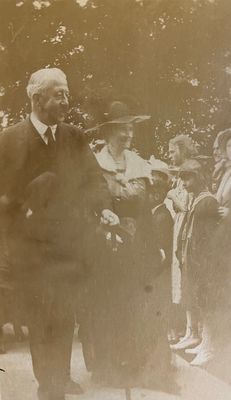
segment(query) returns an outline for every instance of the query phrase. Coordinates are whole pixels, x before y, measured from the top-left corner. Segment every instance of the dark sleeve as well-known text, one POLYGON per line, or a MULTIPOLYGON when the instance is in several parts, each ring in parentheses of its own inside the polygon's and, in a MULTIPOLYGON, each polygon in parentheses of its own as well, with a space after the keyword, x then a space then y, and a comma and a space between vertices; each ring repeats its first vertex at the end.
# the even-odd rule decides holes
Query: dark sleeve
POLYGON ((13 181, 12 176, 13 178, 12 157, 12 150, 10 149, 10 145, 9 136, 7 131, 3 131, 0 135, 0 195, 7 194, 8 191, 9 193, 10 182, 13 181))
POLYGON ((2 132, 0 136, 0 196, 5 195, 9 198, 11 202, 15 202, 19 200, 19 199, 23 184, 23 176, 21 172, 26 152, 26 147, 22 143, 18 136, 19 131, 16 127, 11 127, 2 132))
POLYGON ((205 265, 206 261, 209 257, 212 249, 211 247, 212 239, 217 229, 218 224, 219 220, 218 211, 218 206, 217 202, 214 198, 210 197, 211 198, 206 198, 200 201, 195 210, 193 231, 192 250, 192 256, 193 260, 196 264, 201 266, 205 265))
POLYGON ((111 198, 107 184, 103 176, 102 171, 90 147, 84 134, 80 133, 76 137, 77 142, 76 144, 79 150, 80 161, 81 162, 77 164, 81 167, 82 172, 81 187, 81 195, 82 201, 87 208, 99 213, 104 209, 112 209, 112 203, 111 198))
POLYGON ((211 233, 212 228, 214 228, 217 224, 219 220, 218 209, 218 204, 215 198, 211 197, 209 197, 200 201, 195 210, 195 220, 194 224, 200 228, 201 230, 200 234, 201 233, 200 237, 204 240, 208 238, 211 233))
POLYGON ((157 236, 158 245, 159 249, 163 249, 165 253, 166 259, 166 265, 171 265, 172 256, 173 238, 173 220, 169 211, 167 209, 157 214, 155 223, 157 236))

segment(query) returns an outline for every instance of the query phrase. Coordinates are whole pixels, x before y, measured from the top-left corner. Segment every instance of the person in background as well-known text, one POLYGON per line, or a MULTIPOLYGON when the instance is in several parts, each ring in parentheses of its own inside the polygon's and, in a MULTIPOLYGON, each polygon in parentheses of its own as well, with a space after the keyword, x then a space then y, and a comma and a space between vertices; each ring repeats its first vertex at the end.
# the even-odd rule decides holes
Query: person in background
POLYGON ((196 146, 192 139, 189 136, 181 134, 170 140, 169 145, 169 156, 174 173, 176 177, 173 187, 168 193, 167 199, 171 201, 174 212, 173 211, 174 221, 173 246, 172 275, 172 300, 175 310, 174 312, 175 316, 175 326, 172 327, 172 333, 170 337, 171 344, 178 348, 185 348, 189 345, 196 344, 198 340, 198 335, 193 331, 192 327, 193 323, 189 312, 186 313, 187 321, 187 325, 185 334, 180 340, 180 331, 182 330, 181 323, 182 319, 181 296, 181 273, 179 261, 176 255, 179 234, 181 230, 183 221, 189 205, 190 196, 183 186, 181 179, 177 176, 177 172, 182 164, 188 159, 192 158, 198 154, 196 146))
POLYGON ((208 299, 211 295, 209 292, 210 288, 211 275, 209 259, 211 258, 212 246, 211 246, 213 237, 217 229, 219 217, 217 211, 217 202, 213 195, 208 191, 206 179, 203 168, 199 162, 195 159, 185 161, 180 168, 180 177, 187 192, 193 196, 189 209, 186 216, 180 239, 179 252, 179 258, 182 264, 182 283, 183 303, 186 309, 190 311, 191 315, 195 315, 194 321, 199 320, 202 324, 202 340, 200 345, 192 351, 186 349, 186 352, 195 354, 196 356, 190 364, 194 366, 202 366, 208 363, 214 356, 213 342, 211 325, 213 320, 211 313, 209 310, 208 299))
POLYGON ((219 146, 218 140, 221 134, 223 134, 223 131, 218 133, 213 144, 213 156, 215 164, 219 163, 223 157, 222 158, 222 154, 219 146))
POLYGON ((148 207, 151 213, 147 215, 146 227, 147 231, 146 246, 146 260, 144 262, 145 267, 149 274, 146 285, 148 310, 151 330, 153 331, 153 339, 152 348, 150 345, 150 360, 153 364, 153 372, 149 380, 152 385, 158 389, 173 392, 177 387, 174 374, 171 364, 171 353, 168 342, 168 333, 170 324, 171 312, 171 270, 173 237, 173 220, 170 212, 164 202, 170 187, 169 178, 168 165, 160 160, 152 159, 150 163, 152 174, 151 184, 147 185, 148 207), (158 253, 159 259, 155 253, 158 253))
MULTIPOLYGON (((0 328, 0 354, 4 354, 6 351, 3 328, 4 324, 9 321, 12 315, 9 309, 9 302, 13 296, 14 291, 10 268, 8 253, 8 248, 6 239, 6 235, 3 229, 1 229, 0 234, 0 328)), ((14 304, 15 308, 17 306, 14 304)))
POLYGON ((152 224, 154 228, 155 236, 158 247, 164 264, 169 267, 171 263, 172 254, 173 238, 173 219, 170 212, 166 206, 165 200, 169 191, 170 183, 170 175, 168 169, 168 165, 161 160, 153 159, 151 163, 152 183, 149 187, 148 195, 149 203, 151 207, 152 219, 152 224))
POLYGON ((223 131, 221 135, 218 138, 218 144, 220 149, 223 156, 223 173, 220 180, 216 194, 216 197, 219 204, 219 213, 222 218, 226 218, 230 213, 231 199, 231 129, 226 129, 228 130, 223 131))
POLYGON ((80 385, 70 379, 70 366, 74 328, 76 290, 78 291, 79 276, 83 273, 84 265, 83 243, 87 241, 88 221, 93 220, 110 226, 119 223, 118 217, 110 210, 111 202, 107 187, 93 155, 84 137, 76 127, 63 123, 68 109, 68 98, 69 92, 66 75, 58 68, 46 68, 35 72, 31 75, 27 88, 27 93, 31 102, 32 111, 29 118, 7 129, 1 134, 0 143, 0 201, 1 211, 4 216, 11 264, 15 280, 24 294, 27 320, 29 330, 30 346, 34 374, 38 382, 38 400, 64 400, 66 393, 77 394, 83 393, 80 385))
POLYGON ((225 165, 227 160, 226 156, 222 150, 221 149, 219 143, 220 142, 222 137, 229 133, 229 129, 225 129, 227 130, 221 131, 219 132, 216 137, 213 146, 213 152, 214 166, 214 170, 212 176, 212 192, 215 193, 217 192, 220 182, 224 174, 225 170, 225 165))
POLYGON ((215 167, 214 173, 216 186, 216 197, 219 204, 218 212, 221 218, 220 224, 215 236, 213 246, 213 251, 210 260, 211 268, 213 272, 212 277, 210 304, 210 308, 213 313, 214 319, 215 354, 216 360, 224 366, 225 371, 226 365, 230 365, 231 355, 230 339, 231 320, 230 316, 231 298, 230 294, 231 290, 230 284, 231 280, 231 259, 230 246, 231 224, 231 214, 230 210, 231 202, 231 128, 219 133, 216 140, 219 150, 220 162, 215 167))

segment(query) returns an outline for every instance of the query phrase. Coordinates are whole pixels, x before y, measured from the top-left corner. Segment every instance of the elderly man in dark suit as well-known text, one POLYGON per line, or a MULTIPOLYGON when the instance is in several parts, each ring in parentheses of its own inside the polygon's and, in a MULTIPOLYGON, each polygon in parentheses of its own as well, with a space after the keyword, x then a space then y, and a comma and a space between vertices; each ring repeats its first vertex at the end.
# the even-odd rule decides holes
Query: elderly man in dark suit
MULTIPOLYGON (((75 299, 79 283, 88 268, 82 248, 87 249, 92 230, 101 219, 102 224, 114 225, 119 222, 118 218, 110 209, 111 205, 107 187, 99 170, 98 165, 82 133, 76 127, 63 123, 68 107, 68 87, 65 74, 57 68, 39 70, 32 74, 26 90, 31 101, 32 111, 29 118, 5 130, 0 137, 0 162, 1 166, 0 187, 0 206, 7 231, 13 277, 24 291, 30 338, 30 346, 34 373, 39 384, 38 397, 42 400, 63 400, 68 392, 68 372, 70 365, 72 343, 74 328, 75 299)), ((76 385, 76 391, 80 392, 80 387, 76 385)))

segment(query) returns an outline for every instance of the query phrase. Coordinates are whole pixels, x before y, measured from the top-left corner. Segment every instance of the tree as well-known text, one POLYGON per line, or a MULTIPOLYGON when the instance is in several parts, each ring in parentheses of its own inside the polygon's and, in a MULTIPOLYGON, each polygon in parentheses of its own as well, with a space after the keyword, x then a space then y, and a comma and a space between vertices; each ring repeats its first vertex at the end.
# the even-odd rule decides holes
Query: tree
POLYGON ((179 132, 188 133, 200 144, 204 152, 209 152, 215 134, 220 130, 230 126, 229 110, 230 106, 231 56, 230 46, 231 32, 230 17, 231 9, 229 0, 55 0, 15 0, 1 0, 0 5, 0 77, 0 115, 2 127, 19 120, 29 111, 25 88, 29 75, 38 68, 49 66, 57 66, 63 69, 68 76, 72 96, 69 120, 84 127, 89 127, 101 121, 110 101, 114 99, 122 99, 128 102, 133 111, 152 115, 151 122, 143 126, 137 134, 136 145, 141 153, 147 157, 152 153, 163 156, 166 152, 168 140, 179 132))

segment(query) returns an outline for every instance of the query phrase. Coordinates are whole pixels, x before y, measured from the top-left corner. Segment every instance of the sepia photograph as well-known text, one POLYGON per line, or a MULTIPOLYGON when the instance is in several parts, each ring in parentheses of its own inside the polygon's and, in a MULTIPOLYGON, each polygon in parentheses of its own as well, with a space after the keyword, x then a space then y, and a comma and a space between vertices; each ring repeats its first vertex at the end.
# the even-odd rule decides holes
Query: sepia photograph
POLYGON ((0 400, 231 400, 231 192, 231 0, 0 0, 0 400))

